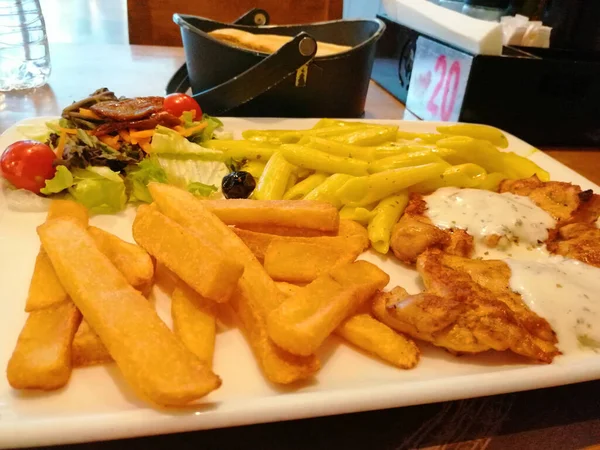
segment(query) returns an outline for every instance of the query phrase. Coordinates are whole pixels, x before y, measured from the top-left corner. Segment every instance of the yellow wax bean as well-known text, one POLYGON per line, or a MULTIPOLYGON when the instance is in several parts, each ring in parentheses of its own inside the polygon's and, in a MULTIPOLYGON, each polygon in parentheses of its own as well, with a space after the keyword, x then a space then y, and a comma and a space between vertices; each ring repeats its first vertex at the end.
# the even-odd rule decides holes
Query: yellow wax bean
POLYGON ((223 153, 227 158, 231 158, 238 161, 243 160, 257 160, 266 161, 271 158, 276 150, 276 148, 258 147, 249 147, 245 148, 231 148, 223 151, 223 153))
POLYGON ((342 204, 336 193, 346 182, 354 178, 353 176, 345 174, 338 173, 330 176, 318 186, 316 187, 304 197, 304 200, 326 201, 332 204, 339 209, 342 204))
POLYGON ((408 191, 405 190, 393 196, 388 197, 380 201, 376 208, 373 210, 374 215, 368 226, 368 234, 373 248, 379 253, 384 254, 388 254, 392 229, 398 221, 407 205, 409 200, 408 191))
POLYGON ((290 177, 294 168, 278 151, 268 161, 253 193, 253 197, 258 200, 281 200, 286 189, 290 177))
POLYGON ((289 144, 287 145, 282 145, 279 151, 290 163, 302 168, 307 168, 326 173, 342 173, 359 176, 367 174, 368 163, 365 161, 335 156, 328 154, 324 152, 300 145, 289 144))
POLYGON ((359 146, 346 144, 332 140, 312 136, 306 136, 298 142, 298 144, 307 146, 327 153, 336 156, 360 159, 367 161, 372 161, 374 158, 375 149, 372 147, 361 147, 359 146))
POLYGON ((408 153, 412 153, 429 150, 438 148, 432 144, 399 143, 392 143, 392 144, 374 147, 374 159, 381 159, 394 156, 408 153))
POLYGON ((293 186, 284 194, 283 199, 286 200, 298 200, 304 198, 307 194, 326 180, 328 176, 322 173, 316 173, 309 176, 303 180, 299 182, 293 186))
POLYGON ((375 213, 367 207, 354 207, 346 205, 341 208, 340 213, 340 219, 351 220, 358 222, 364 225, 368 225, 369 221, 371 220, 375 213))
POLYGON ((486 140, 498 147, 503 148, 508 148, 508 140, 502 131, 497 128, 488 125, 474 124, 454 124, 452 125, 438 126, 437 129, 440 133, 451 135, 468 136, 477 139, 486 140))
POLYGON ((355 178, 348 181, 337 193, 338 196, 343 203, 352 206, 364 206, 382 199, 399 192, 413 185, 435 177, 439 177, 449 165, 446 163, 432 163, 424 165, 395 169, 355 178))
POLYGON ((365 127, 349 133, 331 137, 332 140, 347 144, 363 146, 373 146, 382 144, 386 142, 392 141, 395 139, 397 131, 397 126, 383 126, 379 127, 365 127))
POLYGON ((250 173, 255 179, 259 179, 263 172, 267 161, 255 160, 248 160, 241 168, 241 170, 250 173))
POLYGON ((409 189, 414 192, 425 193, 432 192, 439 188, 448 186, 464 188, 478 188, 487 176, 487 172, 481 167, 475 164, 469 163, 448 167, 440 177, 433 178, 417 184, 409 189))
POLYGON ((456 152, 448 149, 440 149, 438 150, 427 150, 419 152, 409 153, 394 156, 374 161, 369 164, 369 172, 374 173, 403 167, 407 167, 425 164, 435 162, 443 162, 444 155, 453 154, 456 152))

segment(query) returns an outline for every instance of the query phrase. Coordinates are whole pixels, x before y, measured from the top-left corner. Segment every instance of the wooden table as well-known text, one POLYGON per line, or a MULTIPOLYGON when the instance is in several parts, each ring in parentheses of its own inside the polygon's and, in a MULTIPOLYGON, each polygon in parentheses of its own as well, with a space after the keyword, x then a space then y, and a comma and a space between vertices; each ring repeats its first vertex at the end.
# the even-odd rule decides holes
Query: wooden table
MULTIPOLYGON (((364 413, 199 432, 75 446, 69 448, 115 449, 122 448, 157 449, 274 449, 391 449, 404 450, 415 449, 533 449, 562 450, 580 448, 600 443, 600 380, 569 386, 513 394, 364 413)), ((107 85, 118 94, 131 96, 161 94, 169 77, 183 61, 182 49, 175 48, 130 46, 90 45, 80 46, 63 44, 51 46, 53 70, 49 85, 32 92, 0 93, 0 132, 22 119, 37 116, 59 114, 64 106, 85 96, 97 88, 107 85)), ((600 151, 548 150, 550 155, 600 185, 600 151)), ((368 118, 403 119, 405 111, 403 106, 375 84, 371 84, 366 107, 368 118)))

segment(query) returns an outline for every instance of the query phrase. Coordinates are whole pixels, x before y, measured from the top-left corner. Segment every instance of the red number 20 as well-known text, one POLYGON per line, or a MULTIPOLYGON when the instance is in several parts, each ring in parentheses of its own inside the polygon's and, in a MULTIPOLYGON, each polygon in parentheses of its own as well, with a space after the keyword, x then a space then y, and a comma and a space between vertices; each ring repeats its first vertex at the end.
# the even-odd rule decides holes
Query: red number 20
POLYGON ((445 55, 441 55, 437 58, 434 69, 436 74, 440 74, 438 81, 434 88, 431 96, 427 104, 427 109, 434 117, 439 116, 444 121, 448 121, 450 118, 455 105, 460 78, 460 65, 458 61, 453 61, 448 72, 447 67, 447 59, 445 55), (437 98, 443 87, 441 106, 440 108, 437 98))

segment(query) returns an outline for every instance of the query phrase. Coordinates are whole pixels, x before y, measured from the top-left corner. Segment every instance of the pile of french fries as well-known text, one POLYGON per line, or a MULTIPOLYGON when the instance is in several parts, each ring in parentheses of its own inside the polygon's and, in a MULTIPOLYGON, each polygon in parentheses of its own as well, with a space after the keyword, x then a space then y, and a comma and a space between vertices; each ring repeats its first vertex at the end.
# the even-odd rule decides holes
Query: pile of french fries
POLYGON ((46 222, 37 228, 41 242, 26 304, 27 318, 7 368, 8 382, 16 389, 55 390, 67 385, 73 368, 114 361, 126 381, 141 398, 160 406, 180 406, 195 401, 222 385, 212 366, 219 318, 232 312, 266 378, 272 383, 288 384, 315 376, 322 365, 315 353, 333 333, 356 347, 400 368, 410 369, 419 362, 419 350, 413 341, 395 331, 371 315, 371 299, 389 283, 389 276, 373 264, 355 259, 370 246, 367 230, 357 222, 341 219, 338 210, 330 203, 306 200, 201 200, 186 191, 164 184, 151 183, 148 187, 155 203, 138 207, 132 232, 137 245, 128 243, 107 232, 89 225, 85 207, 66 200, 52 201, 46 222), (160 318, 147 298, 155 279, 155 267, 164 267, 175 284, 171 294, 172 331, 160 318))
POLYGON ((368 227, 368 233, 373 249, 384 254, 388 253, 391 228, 397 221, 406 206, 409 192, 429 193, 440 187, 449 186, 495 190, 501 180, 526 178, 536 174, 543 182, 549 179, 548 173, 526 158, 501 150, 508 147, 508 139, 499 129, 483 125, 459 124, 437 127, 438 133, 418 133, 399 130, 397 126, 322 119, 310 130, 246 130, 242 140, 214 140, 203 144, 211 149, 223 151, 223 160, 231 159, 244 162, 241 170, 249 172, 259 181, 252 197, 261 200, 314 200, 330 202, 339 210, 342 218, 358 221, 368 227))

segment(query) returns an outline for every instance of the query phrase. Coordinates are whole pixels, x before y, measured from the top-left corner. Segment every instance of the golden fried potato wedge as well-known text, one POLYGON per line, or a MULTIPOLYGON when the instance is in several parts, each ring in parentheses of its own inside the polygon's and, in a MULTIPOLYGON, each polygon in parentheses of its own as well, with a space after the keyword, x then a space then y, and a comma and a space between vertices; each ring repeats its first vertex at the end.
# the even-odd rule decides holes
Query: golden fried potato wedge
POLYGON ((184 283, 180 281, 174 291, 171 298, 171 311, 173 322, 173 330, 175 334, 191 352, 210 367, 212 367, 216 335, 216 325, 217 305, 210 300, 204 299, 188 286, 184 283))
POLYGON ((342 265, 321 276, 305 287, 297 294, 287 299, 276 309, 269 314, 267 321, 268 336, 278 345, 291 353, 299 355, 308 355, 316 351, 327 337, 349 316, 363 303, 389 282, 389 276, 374 265, 365 261, 358 261, 342 265))
POLYGON ((203 202, 204 207, 210 210, 226 224, 239 226, 243 228, 246 225, 263 225, 302 228, 326 231, 337 231, 339 224, 339 215, 337 209, 332 205, 326 202, 295 200, 260 200, 231 199, 227 200, 207 200, 203 202))
POLYGON ((232 229, 242 240, 260 262, 264 262, 267 249, 273 242, 298 243, 314 244, 322 246, 332 246, 338 249, 345 248, 350 245, 352 249, 360 248, 359 253, 367 249, 370 244, 366 230, 361 226, 357 224, 365 232, 363 233, 355 227, 347 228, 344 236, 322 236, 312 237, 280 236, 271 234, 261 233, 235 227, 232 229))
MULTIPOLYGON (((259 233, 282 236, 301 237, 333 236, 338 234, 338 230, 330 231, 324 231, 315 229, 307 228, 292 227, 276 226, 268 224, 244 224, 236 226, 236 228, 255 232, 259 233)), ((340 227, 342 221, 340 219, 340 227)))
MULTIPOLYGON (((46 254, 41 248, 36 259, 36 260, 27 298, 25 311, 29 312, 40 309, 46 308, 53 305, 57 305, 68 300, 68 296, 60 283, 46 254)), ((47 220, 63 217, 67 217, 82 224, 87 224, 89 219, 87 209, 82 205, 73 201, 63 200, 52 200, 48 211, 47 220)))
POLYGON ((153 283, 154 271, 154 265, 150 256, 144 249, 137 245, 124 241, 116 236, 96 227, 90 226, 87 230, 93 238, 100 251, 106 255, 132 286, 144 294, 147 294, 153 283))
POLYGON ((285 296, 285 297, 289 297, 294 295, 298 293, 302 288, 302 286, 286 282, 277 282, 275 283, 277 287, 285 296))
POLYGON ((184 226, 194 230, 201 228, 206 229, 228 254, 233 254, 244 266, 244 272, 238 283, 238 287, 234 293, 230 302, 241 323, 242 330, 251 347, 266 378, 273 383, 286 384, 311 377, 320 367, 319 360, 313 355, 306 357, 295 356, 277 347, 268 337, 266 329, 266 318, 269 312, 281 304, 285 297, 280 291, 250 250, 235 234, 231 229, 203 206, 205 202, 197 199, 190 193, 167 184, 149 183, 149 189, 156 204, 162 212, 184 226))
POLYGON ((71 345, 73 338, 81 319, 81 315, 72 302, 68 301, 47 308, 31 312, 19 336, 17 343, 7 367, 7 377, 10 385, 16 389, 37 389, 48 390, 57 389, 66 385, 70 377, 72 367, 71 358, 71 345))
POLYGON ((66 292, 60 283, 49 259, 44 250, 40 249, 36 258, 34 269, 29 288, 28 296, 26 302, 25 311, 30 312, 61 304, 69 300, 66 292))
POLYGON ((284 239, 277 239, 272 241, 267 248, 264 258, 264 268, 274 281, 286 281, 292 283, 307 283, 313 281, 319 276, 330 271, 336 266, 354 261, 362 252, 364 248, 363 243, 349 238, 333 238, 328 242, 323 242, 322 238, 306 238, 316 242, 301 242, 284 239))
POLYGON ((159 405, 183 405, 202 397, 220 386, 221 380, 176 338, 158 316, 152 307, 139 291, 135 290, 109 260, 96 246, 93 239, 82 225, 66 219, 54 219, 37 228, 43 246, 51 260, 58 277, 68 294, 105 345, 127 381, 142 396, 159 405))
POLYGON ((107 363, 113 361, 106 347, 102 342, 100 338, 90 326, 86 320, 82 320, 73 339, 72 348, 72 359, 74 367, 81 367, 107 363))
POLYGON ((225 253, 215 242, 213 237, 206 228, 199 227, 193 230, 185 228, 160 212, 152 206, 142 205, 138 209, 133 225, 133 236, 137 243, 176 274, 191 287, 202 296, 216 302, 224 302, 228 300, 244 270, 243 265, 231 254, 225 253))
POLYGON ((403 369, 410 369, 416 366, 420 357, 420 352, 414 341, 396 332, 392 329, 369 314, 362 313, 351 316, 340 324, 335 332, 349 342, 359 348, 377 356, 383 360, 393 365, 403 369))

